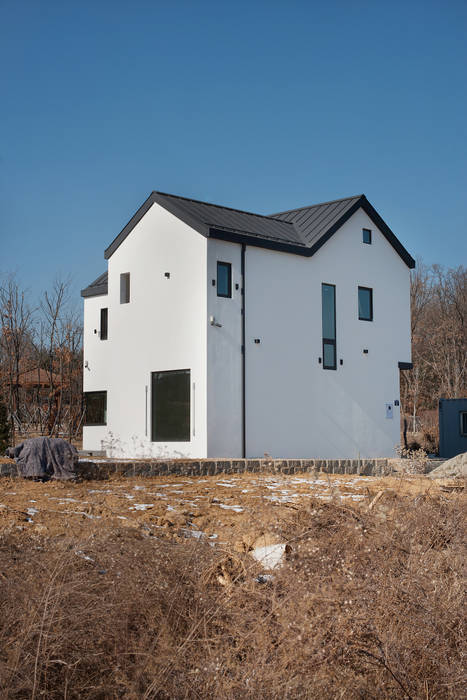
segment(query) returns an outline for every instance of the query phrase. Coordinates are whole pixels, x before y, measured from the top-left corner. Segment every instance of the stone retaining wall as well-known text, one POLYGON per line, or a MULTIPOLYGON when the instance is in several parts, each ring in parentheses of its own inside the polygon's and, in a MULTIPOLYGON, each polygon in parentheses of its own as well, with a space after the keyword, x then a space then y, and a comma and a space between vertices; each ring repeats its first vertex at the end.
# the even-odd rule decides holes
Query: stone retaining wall
POLYGON ((80 461, 79 471, 83 478, 107 478, 112 475, 127 476, 164 476, 168 475, 191 476, 198 476, 255 472, 283 473, 287 474, 305 472, 321 472, 333 474, 359 474, 381 476, 388 474, 392 471, 387 459, 347 460, 324 460, 304 459, 288 460, 270 459, 222 459, 220 460, 199 460, 115 461, 96 462, 88 461, 80 461))
MULTIPOLYGON (((201 476, 250 472, 255 473, 262 472, 287 474, 305 472, 320 472, 332 474, 358 474, 374 476, 383 476, 393 471, 388 459, 372 459, 352 460, 348 459, 334 460, 310 459, 231 459, 209 460, 157 460, 151 461, 109 460, 95 461, 89 460, 80 460, 77 471, 80 477, 86 479, 106 479, 113 475, 120 476, 165 476, 169 475, 190 476, 201 476)), ((16 464, 3 462, 0 466, 0 476, 18 476, 16 464)))

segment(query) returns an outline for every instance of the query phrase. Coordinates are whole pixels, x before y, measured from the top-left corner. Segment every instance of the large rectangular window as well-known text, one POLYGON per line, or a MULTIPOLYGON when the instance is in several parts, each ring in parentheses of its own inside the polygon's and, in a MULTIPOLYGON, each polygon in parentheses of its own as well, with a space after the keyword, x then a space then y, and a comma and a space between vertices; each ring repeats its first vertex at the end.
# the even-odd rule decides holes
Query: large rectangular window
POLYGON ((101 308, 100 313, 100 340, 107 340, 108 336, 108 308, 101 308))
POLYGON ((151 439, 155 442, 172 442, 176 441, 185 442, 190 441, 190 370, 177 370, 173 371, 153 372, 151 377, 152 391, 151 395, 152 411, 151 439))
POLYGON ((358 289, 358 316, 359 320, 373 321, 373 289, 359 286, 358 289))
POLYGON ((84 422, 84 426, 92 426, 107 425, 107 392, 105 391, 84 392, 85 415, 84 422))
POLYGON ((336 312, 335 285, 322 283, 322 317, 323 369, 331 369, 335 370, 337 368, 336 355, 336 312))
POLYGON ((217 261, 217 296, 222 297, 231 298, 232 294, 231 264, 231 263, 217 261))
POLYGON ((121 273, 120 276, 120 304, 130 303, 130 273, 121 273))

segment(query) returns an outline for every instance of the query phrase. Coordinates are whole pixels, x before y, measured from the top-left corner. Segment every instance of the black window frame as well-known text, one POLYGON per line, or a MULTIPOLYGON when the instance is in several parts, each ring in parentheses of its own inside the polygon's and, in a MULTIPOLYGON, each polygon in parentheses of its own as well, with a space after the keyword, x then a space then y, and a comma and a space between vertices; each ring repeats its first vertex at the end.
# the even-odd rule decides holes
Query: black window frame
POLYGON ((130 272, 120 273, 120 304, 130 303, 130 272))
POLYGON ((107 426, 107 390, 102 390, 100 391, 92 391, 83 393, 84 408, 84 417, 83 426, 107 426), (89 416, 88 416, 90 404, 90 400, 96 400, 99 398, 104 398, 103 413, 103 423, 101 419, 89 421, 89 416))
POLYGON ((467 437, 467 411, 460 411, 459 413, 460 423, 459 428, 461 437, 467 437), (465 424, 465 429, 464 426, 464 422, 465 424))
POLYGON ((100 330, 99 334, 100 340, 108 340, 108 307, 104 307, 100 309, 100 330))
POLYGON ((191 369, 178 369, 176 370, 168 370, 151 372, 151 442, 165 443, 174 442, 191 442, 191 404, 192 400, 191 389, 191 369), (157 432, 159 427, 157 423, 157 408, 156 404, 157 398, 157 391, 155 381, 158 375, 181 375, 186 374, 188 379, 187 385, 188 395, 188 414, 185 418, 185 432, 183 438, 175 437, 167 437, 167 434, 163 435, 157 432))
POLYGON ((230 262, 221 261, 217 261, 216 278, 216 286, 217 296, 223 298, 232 298, 232 266, 230 262), (228 274, 228 293, 226 294, 220 293, 219 288, 219 268, 227 268, 228 274))
POLYGON ((358 288, 358 296, 357 300, 358 304, 358 319, 360 320, 372 322, 374 318, 373 295, 373 288, 368 287, 359 285, 358 288), (368 318, 360 315, 360 291, 365 291, 370 292, 370 317, 368 318))
POLYGON ((372 243, 372 229, 362 228, 362 242, 365 244, 371 245, 372 243), (365 234, 369 234, 368 239, 369 237, 369 240, 365 240, 365 234))
POLYGON ((336 335, 336 285, 328 283, 322 283, 321 288, 322 293, 321 297, 322 315, 322 366, 323 370, 337 370, 337 358, 336 335), (334 292, 333 316, 334 334, 334 338, 329 338, 324 336, 323 321, 323 293, 325 287, 329 287, 333 288, 334 292), (333 347, 334 353, 334 360, 333 364, 326 364, 326 358, 325 347, 329 346, 333 347))

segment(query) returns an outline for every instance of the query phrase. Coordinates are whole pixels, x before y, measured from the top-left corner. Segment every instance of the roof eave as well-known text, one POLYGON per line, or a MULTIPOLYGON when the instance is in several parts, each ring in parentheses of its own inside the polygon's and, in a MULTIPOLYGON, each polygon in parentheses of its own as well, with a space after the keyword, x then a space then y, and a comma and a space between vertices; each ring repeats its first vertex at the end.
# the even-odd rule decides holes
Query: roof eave
POLYGON ((370 203, 364 195, 361 196, 361 205, 364 211, 383 234, 390 244, 395 250, 410 269, 414 269, 416 265, 415 261, 406 249, 370 203))
POLYGON ((93 287, 88 287, 80 291, 81 297, 86 298, 107 295, 108 293, 108 286, 106 283, 105 285, 101 285, 93 287))
POLYGON ((290 253, 303 256, 309 256, 310 252, 309 248, 290 242, 260 237, 255 234, 242 233, 213 227, 209 228, 209 237, 212 238, 229 242, 244 244, 257 247, 265 248, 271 250, 290 253))

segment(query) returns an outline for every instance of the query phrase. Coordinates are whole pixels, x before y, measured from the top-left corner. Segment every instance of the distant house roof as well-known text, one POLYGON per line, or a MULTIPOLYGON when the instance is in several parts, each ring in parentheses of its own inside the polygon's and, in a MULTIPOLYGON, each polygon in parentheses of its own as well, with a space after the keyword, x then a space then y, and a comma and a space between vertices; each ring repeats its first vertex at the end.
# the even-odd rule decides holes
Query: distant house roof
POLYGON ((52 377, 48 372, 41 368, 37 368, 30 370, 19 373, 19 379, 18 386, 23 388, 44 387, 48 387, 55 386, 60 383, 60 378, 58 374, 52 372, 52 377))
MULTIPOLYGON (((105 258, 109 259, 154 203, 158 204, 186 223, 205 237, 252 245, 310 257, 360 208, 364 210, 409 268, 415 267, 415 262, 410 255, 363 194, 282 212, 268 216, 253 213, 160 192, 154 191, 148 198, 105 251, 105 258)), ((107 293, 107 273, 104 273, 80 293, 84 298, 107 293)))

